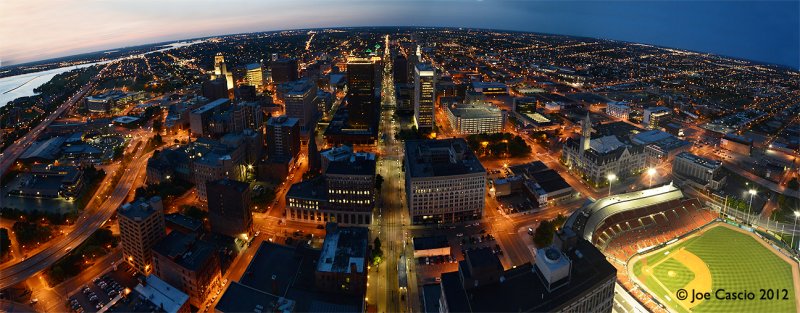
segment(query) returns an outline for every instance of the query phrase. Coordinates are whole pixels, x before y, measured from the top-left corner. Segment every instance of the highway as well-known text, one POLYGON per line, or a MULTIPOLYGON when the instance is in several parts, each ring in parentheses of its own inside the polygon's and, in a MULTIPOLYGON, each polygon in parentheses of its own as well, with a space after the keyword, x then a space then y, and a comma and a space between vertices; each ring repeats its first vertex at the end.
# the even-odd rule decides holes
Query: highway
POLYGON ((61 105, 39 124, 32 129, 24 136, 20 138, 6 148, 0 156, 0 177, 4 175, 8 169, 24 152, 33 142, 37 140, 39 135, 54 121, 65 112, 70 109, 82 100, 85 95, 95 88, 97 80, 104 75, 108 66, 106 66, 93 78, 76 93, 61 105))
POLYGON ((48 247, 24 261, 0 268, 0 290, 14 285, 44 270, 78 246, 105 223, 114 213, 119 206, 126 200, 129 193, 133 189, 135 181, 144 175, 148 158, 152 153, 143 154, 141 147, 129 163, 130 167, 124 170, 129 172, 123 175, 112 193, 100 206, 94 209, 88 207, 79 218, 71 232, 62 237, 58 238, 48 247))

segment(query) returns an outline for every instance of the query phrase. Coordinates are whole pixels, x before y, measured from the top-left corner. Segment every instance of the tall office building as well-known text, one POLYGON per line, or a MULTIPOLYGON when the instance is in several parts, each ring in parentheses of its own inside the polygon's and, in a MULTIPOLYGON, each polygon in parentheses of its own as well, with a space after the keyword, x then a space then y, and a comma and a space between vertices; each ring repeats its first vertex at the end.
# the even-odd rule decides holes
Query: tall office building
POLYGON ((267 151, 270 159, 278 158, 282 157, 291 159, 297 157, 300 152, 300 131, 299 120, 295 118, 290 118, 284 115, 283 116, 273 117, 268 120, 267 125, 267 151))
POLYGON ((272 79, 275 84, 290 82, 298 79, 298 66, 297 59, 291 58, 287 58, 283 59, 278 59, 273 61, 271 65, 271 69, 272 79))
POLYGON ((150 273, 152 266, 152 249, 154 245, 166 235, 163 206, 161 198, 157 196, 147 200, 142 199, 134 202, 122 205, 118 210, 119 225, 122 250, 124 260, 141 273, 146 275, 150 273))
POLYGON ((405 185, 406 199, 413 224, 434 223, 454 223, 472 220, 480 219, 483 213, 486 190, 486 171, 463 138, 436 140, 416 140, 406 141, 404 162, 405 170, 405 185))
POLYGON ((261 87, 263 84, 263 71, 261 63, 254 63, 246 65, 246 74, 245 79, 247 84, 251 86, 257 87, 261 87))
POLYGON ((236 238, 244 235, 249 236, 253 228, 253 221, 250 206, 251 199, 249 184, 228 179, 214 180, 206 183, 208 210, 208 218, 213 232, 236 238))
POLYGON ((393 79, 395 84, 403 84, 408 83, 408 60, 402 54, 398 54, 393 60, 393 79))
POLYGON ((375 127, 376 117, 378 113, 379 105, 379 97, 376 96, 376 70, 375 63, 368 58, 357 58, 353 57, 348 59, 347 68, 347 84, 348 122, 351 127, 365 129, 375 127))
POLYGON ((298 118, 301 131, 307 131, 313 128, 316 120, 317 112, 317 107, 316 98, 318 88, 314 82, 304 79, 288 83, 290 89, 284 94, 284 98, 287 118, 298 118))
POLYGON ((220 51, 215 55, 214 64, 214 74, 212 75, 212 79, 220 78, 224 78, 226 82, 227 89, 229 90, 234 88, 233 74, 228 69, 223 55, 220 51))
POLYGON ((419 130, 424 130, 429 131, 433 130, 435 122, 434 115, 434 106, 436 94, 435 85, 435 69, 428 63, 420 63, 415 67, 414 84, 414 120, 415 124, 419 130))

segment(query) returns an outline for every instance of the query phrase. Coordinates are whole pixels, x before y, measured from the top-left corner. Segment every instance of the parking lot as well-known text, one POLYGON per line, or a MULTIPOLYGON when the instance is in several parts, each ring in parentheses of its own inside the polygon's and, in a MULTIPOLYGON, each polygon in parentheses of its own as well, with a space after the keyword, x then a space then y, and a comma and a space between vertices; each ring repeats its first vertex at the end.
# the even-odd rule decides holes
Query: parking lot
POLYGON ((112 270, 93 279, 93 281, 81 287, 68 298, 66 306, 74 312, 96 312, 127 288, 134 289, 138 282, 134 275, 135 271, 125 263, 123 263, 117 266, 117 270, 112 270))

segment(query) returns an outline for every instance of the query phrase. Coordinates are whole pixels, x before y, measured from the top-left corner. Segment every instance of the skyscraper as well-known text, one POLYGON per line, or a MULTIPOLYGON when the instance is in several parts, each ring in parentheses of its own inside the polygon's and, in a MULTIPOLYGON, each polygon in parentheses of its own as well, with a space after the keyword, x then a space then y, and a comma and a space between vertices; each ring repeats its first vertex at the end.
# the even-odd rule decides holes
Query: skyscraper
POLYGON ((414 89, 414 120, 416 125, 419 130, 432 131, 435 123, 434 116, 434 105, 436 92, 435 87, 435 69, 428 63, 420 63, 415 68, 414 89))
POLYGON ((228 90, 234 88, 233 74, 228 69, 223 55, 220 51, 215 55, 214 68, 214 75, 212 75, 212 79, 219 78, 225 78, 226 84, 228 90))
POLYGON ((347 68, 347 80, 348 122, 351 127, 365 129, 375 127, 375 123, 379 105, 379 99, 376 95, 376 76, 375 63, 368 58, 357 58, 353 57, 348 59, 347 68))
POLYGON ((393 61, 393 79, 395 84, 404 84, 408 82, 408 60, 402 54, 398 54, 393 61))
POLYGON ((241 182, 228 179, 223 179, 219 180, 206 182, 208 209, 208 216, 211 226, 213 232, 222 234, 236 238, 245 235, 249 235, 253 227, 253 221, 250 209, 250 189, 248 183, 241 182))

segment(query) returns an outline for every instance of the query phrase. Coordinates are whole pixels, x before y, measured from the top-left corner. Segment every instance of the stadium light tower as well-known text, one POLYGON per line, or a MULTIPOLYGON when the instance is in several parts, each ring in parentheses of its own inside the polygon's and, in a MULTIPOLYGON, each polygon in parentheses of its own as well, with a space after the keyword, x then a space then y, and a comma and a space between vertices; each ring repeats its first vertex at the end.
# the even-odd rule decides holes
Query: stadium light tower
POLYGON ((652 188, 652 180, 653 176, 657 173, 656 169, 651 167, 652 168, 648 168, 647 173, 649 177, 649 188, 652 188))
POLYGON ((753 197, 757 193, 755 189, 751 189, 747 192, 750 194, 750 198, 748 210, 748 217, 747 215, 748 223, 752 222, 751 221, 750 215, 751 213, 753 197))
POLYGON ((794 239, 796 235, 795 233, 798 217, 800 217, 800 211, 794 211, 795 220, 794 225, 792 229, 792 235, 791 248, 794 249, 794 239))
POLYGON ((616 180, 617 178, 617 176, 615 174, 611 173, 612 174, 608 174, 607 177, 609 183, 608 196, 612 195, 611 194, 611 192, 612 182, 616 180))

